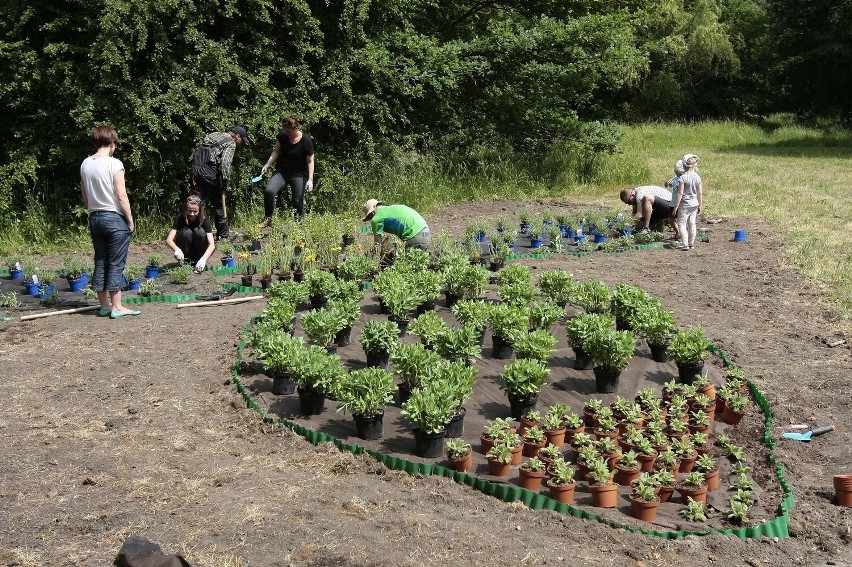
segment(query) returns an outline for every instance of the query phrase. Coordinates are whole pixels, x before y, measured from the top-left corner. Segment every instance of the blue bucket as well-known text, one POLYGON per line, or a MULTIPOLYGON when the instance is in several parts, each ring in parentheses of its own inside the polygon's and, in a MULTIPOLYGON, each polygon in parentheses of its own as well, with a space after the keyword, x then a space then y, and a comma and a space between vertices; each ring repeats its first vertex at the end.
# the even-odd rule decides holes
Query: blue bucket
POLYGON ((737 229, 734 234, 734 242, 745 242, 747 239, 746 231, 742 229, 737 229))

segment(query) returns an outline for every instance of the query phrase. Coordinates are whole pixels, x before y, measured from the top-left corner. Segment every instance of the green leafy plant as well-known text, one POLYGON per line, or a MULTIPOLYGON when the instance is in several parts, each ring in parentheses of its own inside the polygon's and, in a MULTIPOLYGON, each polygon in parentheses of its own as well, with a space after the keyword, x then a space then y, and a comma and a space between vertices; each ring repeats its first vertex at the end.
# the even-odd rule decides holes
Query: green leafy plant
POLYGON ((228 239, 223 239, 216 245, 216 249, 220 252, 222 258, 233 258, 234 254, 234 246, 228 239))
POLYGON ((309 296, 327 298, 329 294, 332 290, 335 284, 336 277, 329 272, 317 268, 306 270, 303 284, 307 287, 309 296))
POLYGON ((528 316, 531 329, 549 331, 550 327, 560 319, 565 314, 565 310, 552 300, 545 301, 532 301, 528 306, 528 316))
POLYGON ((62 257, 63 269, 63 276, 69 279, 79 279, 86 270, 87 266, 86 262, 71 255, 66 255, 62 257))
POLYGON ((339 356, 328 354, 324 348, 316 345, 312 345, 307 347, 295 350, 288 365, 288 370, 292 379, 301 389, 339 397, 337 390, 346 372, 339 356))
POLYGON ((457 265, 449 267, 444 273, 444 284, 449 292, 465 299, 478 299, 483 296, 488 286, 490 279, 488 271, 480 265, 470 265, 469 263, 465 265, 457 265))
POLYGON ((659 305, 659 301, 643 290, 636 286, 624 283, 619 283, 613 292, 610 303, 610 311, 615 316, 618 321, 622 321, 634 328, 637 321, 637 316, 643 308, 654 305, 659 305))
POLYGON ((400 414, 412 424, 412 426, 428 434, 438 433, 445 430, 447 424, 453 416, 455 409, 447 400, 441 398, 439 394, 427 386, 413 390, 410 397, 402 406, 400 414))
POLYGON ((532 277, 530 267, 523 264, 511 264, 503 269, 500 273, 498 279, 498 286, 506 286, 516 284, 532 284, 532 277))
POLYGON ((549 270, 542 273, 538 280, 538 288, 544 295, 556 303, 557 305, 564 306, 570 301, 577 284, 572 274, 563 270, 549 270))
POLYGON ((479 341, 480 332, 472 326, 465 325, 460 328, 450 327, 446 327, 442 333, 438 336, 435 344, 436 352, 443 358, 453 361, 460 361, 469 364, 481 357, 482 351, 479 341))
POLYGON ((275 323, 276 327, 286 331, 292 331, 296 312, 295 306, 291 303, 281 298, 270 298, 267 303, 267 307, 262 314, 263 319, 271 321, 275 323))
POLYGON ((344 320, 342 311, 329 307, 311 310, 301 316, 301 323, 306 335, 317 345, 325 348, 330 346, 334 341, 335 335, 346 326, 346 321, 344 320))
POLYGON ((297 307, 308 298, 308 287, 302 282, 298 282, 291 280, 286 280, 273 283, 267 289, 268 296, 270 301, 275 300, 281 300, 290 303, 295 307, 297 307))
POLYGON ((698 457, 695 462, 694 466, 696 471, 706 474, 712 471, 717 468, 716 459, 711 455, 707 454, 703 454, 698 457))
POLYGON ((498 337, 512 344, 522 334, 527 332, 528 328, 528 319, 525 313, 521 309, 500 303, 492 305, 490 311, 488 319, 491 326, 493 335, 498 337))
POLYGON ((451 460, 458 460, 463 458, 472 451, 472 446, 461 438, 451 438, 446 441, 446 445, 447 457, 451 460))
POLYGON ((674 474, 671 470, 665 469, 660 470, 656 470, 653 475, 654 483, 658 486, 664 486, 671 487, 676 486, 677 480, 674 474))
POLYGON ((506 443, 495 443, 493 447, 486 452, 486 459, 504 464, 509 464, 512 459, 512 446, 506 443))
POLYGON ((399 376, 403 385, 411 389, 419 387, 424 380, 433 373, 438 364, 440 358, 435 352, 425 349, 423 345, 418 343, 413 344, 400 342, 393 350, 391 354, 391 360, 395 371, 399 376))
POLYGON ((140 280, 145 273, 145 269, 143 266, 136 264, 126 264, 124 275, 128 282, 140 280))
POLYGON ((171 283, 179 285, 185 285, 190 282, 193 271, 193 266, 187 264, 183 264, 173 268, 168 272, 169 274, 171 283))
POLYGON ((731 410, 738 413, 742 413, 750 402, 749 398, 745 395, 738 392, 732 392, 725 400, 726 406, 731 410))
POLYGON ((537 360, 541 362, 546 363, 556 344, 557 339, 547 331, 543 330, 535 330, 526 334, 520 333, 516 338, 514 342, 514 347, 516 358, 521 359, 525 358, 537 360))
POLYGON ((674 315, 672 311, 665 310, 661 306, 654 304, 648 304, 640 307, 634 317, 633 327, 637 334, 645 338, 649 344, 660 345, 669 344, 674 326, 674 315))
POLYGON ((543 447, 539 450, 539 456, 550 461, 563 460, 564 458, 560 448, 553 444, 550 443, 543 447))
POLYGON ((535 297, 537 292, 533 285, 528 282, 512 282, 508 283, 499 283, 497 293, 504 303, 510 306, 526 309, 535 297))
POLYGON ((659 453, 656 458, 654 464, 656 468, 662 468, 669 469, 675 466, 679 463, 679 458, 675 452, 671 450, 667 450, 659 453))
POLYGON ((630 331, 598 330, 592 334, 584 344, 584 349, 592 358, 598 366, 607 371, 620 371, 626 368, 635 350, 635 337, 630 331))
POLYGON ((605 314, 581 313, 566 321, 565 325, 566 329, 566 336, 571 346, 582 350, 588 352, 587 346, 592 336, 596 336, 601 334, 612 328, 614 320, 611 314, 605 314))
POLYGON ((527 429, 523 437, 523 440, 528 443, 536 444, 543 443, 545 439, 545 436, 543 430, 537 426, 534 426, 527 429))
POLYGON ((392 353, 399 340, 399 327, 394 323, 390 321, 384 321, 373 319, 365 324, 360 334, 359 341, 365 353, 379 353, 383 352, 392 353))
POLYGON ((6 293, 0 293, 0 307, 11 308, 16 308, 21 306, 21 303, 16 293, 11 291, 6 293))
POLYGON ((439 314, 434 311, 427 311, 410 322, 408 329, 409 333, 419 337, 421 341, 424 345, 435 345, 439 336, 446 330, 446 324, 439 314))
POLYGON ((367 417, 383 414, 385 406, 393 402, 393 394, 396 390, 392 375, 385 369, 370 367, 352 371, 341 382, 337 392, 340 403, 336 411, 347 412, 367 417))
POLYGON ((460 300, 451 307, 451 311, 456 318, 461 324, 471 326, 480 331, 484 330, 488 323, 489 311, 489 305, 481 300, 460 300))
POLYGON ((693 470, 685 475, 680 482, 680 486, 692 489, 697 489, 706 486, 705 474, 701 472, 693 470))
POLYGON ((655 486, 647 484, 641 484, 633 488, 631 495, 632 499, 648 502, 655 502, 660 499, 657 495, 655 486))
POLYGON ((578 284, 575 289, 575 294, 576 302, 583 306, 586 311, 592 313, 603 313, 609 308, 611 300, 611 289, 603 282, 596 279, 590 279, 585 282, 578 284))
POLYGON ((496 418, 493 420, 487 420, 484 427, 483 436, 488 439, 494 440, 508 433, 513 429, 511 418, 496 418))
POLYGON ((156 279, 149 279, 141 284, 137 294, 142 297, 153 297, 161 295, 161 292, 157 283, 156 279))
POLYGON ((693 522, 702 522, 707 521, 706 510, 703 502, 694 500, 692 497, 688 497, 687 508, 680 510, 680 514, 688 521, 693 522))
POLYGON ((550 371, 542 362, 532 359, 519 359, 505 366, 500 376, 502 381, 501 389, 505 390, 508 396, 517 399, 527 399, 539 394, 550 371))
POLYGON ((727 514, 727 518, 738 525, 744 525, 749 523, 748 511, 750 506, 746 503, 733 499, 730 502, 730 509, 727 514))
POLYGON ((703 363, 709 353, 708 348, 712 345, 704 334, 703 330, 700 325, 696 325, 687 329, 677 331, 672 338, 667 350, 670 358, 676 363, 684 365, 695 365, 703 363))
POLYGON ((147 261, 147 266, 156 268, 162 266, 164 259, 163 255, 159 253, 151 253, 147 255, 146 263, 147 261))
POLYGON ((612 484, 615 472, 609 468, 607 461, 603 458, 597 458, 588 464, 589 470, 587 475, 591 485, 603 486, 612 484))
POLYGON ((521 466, 521 468, 529 472, 540 472, 545 470, 545 466, 543 461, 537 457, 531 457, 524 462, 521 466))
POLYGON ((548 482, 553 485, 560 486, 573 484, 575 481, 575 468, 563 460, 554 460, 550 468, 550 472, 551 476, 548 482))
POLYGON ((361 282, 376 271, 378 268, 378 262, 375 257, 366 254, 360 251, 348 252, 346 256, 338 265, 338 277, 347 281, 361 282))

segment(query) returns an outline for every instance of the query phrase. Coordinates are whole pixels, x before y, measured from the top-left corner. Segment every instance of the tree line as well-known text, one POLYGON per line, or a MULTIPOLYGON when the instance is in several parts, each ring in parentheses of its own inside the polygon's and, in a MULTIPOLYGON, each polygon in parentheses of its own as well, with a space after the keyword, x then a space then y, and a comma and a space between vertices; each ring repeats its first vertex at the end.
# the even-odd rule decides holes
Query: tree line
POLYGON ((848 2, 776 0, 455 0, 109 0, 83 1, 7 0, 0 5, 0 98, 4 112, 0 113, 0 219, 13 219, 35 201, 56 213, 79 204, 78 166, 90 149, 86 132, 104 121, 116 126, 135 207, 148 214, 170 207, 187 184, 189 155, 207 131, 245 124, 254 143, 242 156, 237 173, 247 180, 266 160, 284 115, 298 114, 321 149, 320 174, 328 185, 345 185, 349 170, 410 152, 431 152, 468 163, 538 152, 556 147, 580 156, 615 150, 618 140, 617 121, 718 117, 753 117, 780 110, 849 117, 852 5, 848 2))

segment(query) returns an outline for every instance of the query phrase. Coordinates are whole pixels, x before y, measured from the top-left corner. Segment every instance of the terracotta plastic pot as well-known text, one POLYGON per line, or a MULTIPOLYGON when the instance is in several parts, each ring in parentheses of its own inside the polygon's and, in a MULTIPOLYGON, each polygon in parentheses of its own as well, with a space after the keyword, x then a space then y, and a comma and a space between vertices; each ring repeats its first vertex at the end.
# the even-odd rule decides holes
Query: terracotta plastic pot
POLYGON ((454 469, 458 472, 466 472, 472 469, 472 449, 463 457, 459 459, 449 459, 454 469))
POLYGON ((574 501, 574 496, 576 484, 574 483, 566 485, 555 485, 548 482, 547 484, 551 498, 563 504, 572 504, 574 501))
POLYGON ((619 485, 614 483, 607 485, 590 485, 589 489, 591 493, 594 507, 613 508, 617 506, 617 502, 619 485))
POLYGON ((519 471, 519 487, 535 492, 540 490, 542 481, 544 476, 544 470, 535 472, 526 470, 522 468, 519 471))
POLYGON ((654 521, 657 515, 657 511, 660 504, 659 500, 651 502, 635 499, 631 497, 630 499, 631 503, 631 514, 637 519, 648 522, 654 521))
POLYGON ((852 475, 834 475, 833 482, 835 491, 836 503, 841 506, 852 507, 852 475))

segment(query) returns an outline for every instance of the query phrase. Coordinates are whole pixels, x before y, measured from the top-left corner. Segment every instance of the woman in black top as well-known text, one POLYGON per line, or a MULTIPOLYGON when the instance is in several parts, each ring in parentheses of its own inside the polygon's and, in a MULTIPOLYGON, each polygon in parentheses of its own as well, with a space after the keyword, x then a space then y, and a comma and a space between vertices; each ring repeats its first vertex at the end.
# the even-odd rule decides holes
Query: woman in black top
POLYGON ((173 251, 175 259, 181 264, 186 258, 194 265, 195 271, 199 273, 203 271, 207 261, 216 248, 209 220, 204 215, 201 198, 191 194, 184 203, 184 211, 176 216, 173 225, 166 239, 166 243, 173 251))
POLYGON ((266 163, 262 169, 262 173, 266 173, 275 162, 277 171, 270 180, 264 191, 265 217, 260 226, 269 226, 274 212, 276 196, 282 188, 289 185, 291 192, 291 204, 295 210, 296 219, 301 219, 304 215, 304 196, 313 190, 314 158, 314 149, 313 140, 299 129, 299 121, 296 116, 292 115, 283 121, 283 130, 277 135, 275 147, 266 163))

